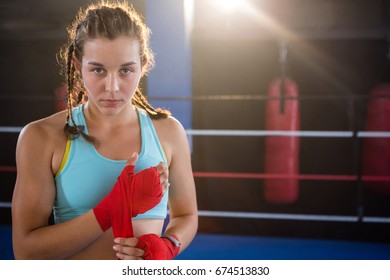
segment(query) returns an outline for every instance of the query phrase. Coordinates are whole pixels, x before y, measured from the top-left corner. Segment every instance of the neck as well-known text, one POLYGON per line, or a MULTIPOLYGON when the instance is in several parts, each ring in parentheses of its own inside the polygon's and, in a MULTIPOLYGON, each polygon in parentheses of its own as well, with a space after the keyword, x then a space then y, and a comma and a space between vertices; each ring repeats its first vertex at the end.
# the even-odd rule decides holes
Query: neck
POLYGON ((112 115, 106 115, 101 113, 99 109, 91 104, 87 101, 84 107, 84 114, 89 127, 114 128, 123 126, 128 124, 137 119, 135 107, 129 102, 128 106, 125 106, 118 114, 112 115))

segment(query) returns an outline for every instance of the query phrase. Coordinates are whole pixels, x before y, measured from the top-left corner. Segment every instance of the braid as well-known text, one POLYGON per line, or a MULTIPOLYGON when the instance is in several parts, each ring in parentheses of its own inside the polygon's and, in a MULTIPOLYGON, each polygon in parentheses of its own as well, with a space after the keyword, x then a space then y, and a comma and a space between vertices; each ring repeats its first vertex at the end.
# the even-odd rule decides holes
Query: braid
POLYGON ((85 94, 84 96, 84 91, 82 91, 80 90, 78 94, 77 100, 77 104, 81 104, 84 103, 84 98, 85 94))
POLYGON ((74 89, 77 89, 77 81, 75 67, 73 63, 74 44, 70 44, 68 48, 67 59, 66 63, 67 65, 67 71, 66 75, 68 95, 67 106, 67 113, 66 122, 64 130, 66 136, 72 139, 77 138, 80 134, 84 138, 89 142, 93 142, 94 138, 86 134, 83 132, 84 127, 79 125, 74 125, 76 123, 73 116, 73 110, 74 104, 79 105, 83 100, 84 92, 79 91, 78 95, 77 102, 75 101, 74 96, 74 89), (73 125, 69 122, 72 121, 73 125))
POLYGON ((68 98, 67 99, 67 111, 66 124, 64 128, 64 129, 66 136, 73 138, 76 131, 78 130, 75 131, 75 127, 71 126, 70 123, 70 118, 74 124, 75 123, 73 117, 72 110, 73 104, 72 91, 74 80, 74 70, 75 72, 74 66, 72 63, 72 58, 74 51, 74 45, 70 44, 67 51, 66 65, 67 65, 66 77, 67 83, 67 89, 68 93, 67 94, 68 98))
POLYGON ((156 119, 166 118, 170 116, 171 114, 169 111, 161 108, 154 108, 143 95, 139 89, 138 88, 132 98, 132 101, 135 106, 145 110, 150 116, 151 118, 156 119))

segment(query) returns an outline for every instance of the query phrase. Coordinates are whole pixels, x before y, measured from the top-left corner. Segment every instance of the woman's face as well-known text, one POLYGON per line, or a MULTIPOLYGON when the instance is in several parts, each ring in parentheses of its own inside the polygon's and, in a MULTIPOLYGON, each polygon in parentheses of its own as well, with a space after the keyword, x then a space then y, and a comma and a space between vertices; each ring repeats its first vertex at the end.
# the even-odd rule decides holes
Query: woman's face
POLYGON ((128 108, 132 97, 138 86, 142 73, 141 61, 139 51, 139 41, 125 36, 121 36, 113 40, 105 38, 98 38, 87 41, 84 46, 81 64, 76 62, 76 67, 79 71, 84 82, 88 97, 88 106, 95 107, 102 113, 106 115, 115 115, 122 111, 123 108, 128 108))

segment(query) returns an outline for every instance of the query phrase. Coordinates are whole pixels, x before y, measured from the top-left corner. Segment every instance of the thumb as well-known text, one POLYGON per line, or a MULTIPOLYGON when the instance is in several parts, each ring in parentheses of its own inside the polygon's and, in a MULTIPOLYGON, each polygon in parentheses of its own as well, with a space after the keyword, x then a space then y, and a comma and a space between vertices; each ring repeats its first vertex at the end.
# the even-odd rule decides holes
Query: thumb
POLYGON ((134 152, 131 157, 127 162, 126 165, 136 166, 135 165, 138 159, 138 153, 134 152))

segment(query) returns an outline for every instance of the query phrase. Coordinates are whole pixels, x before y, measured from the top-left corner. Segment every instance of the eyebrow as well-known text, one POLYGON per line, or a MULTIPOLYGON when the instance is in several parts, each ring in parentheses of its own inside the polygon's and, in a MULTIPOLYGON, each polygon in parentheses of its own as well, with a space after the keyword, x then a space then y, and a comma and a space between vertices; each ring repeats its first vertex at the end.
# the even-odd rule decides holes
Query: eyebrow
MULTIPOLYGON (((102 67, 104 67, 104 65, 100 63, 92 61, 87 63, 88 65, 92 65, 102 67)), ((119 66, 121 67, 125 67, 133 65, 136 65, 137 63, 133 61, 127 63, 125 63, 119 66)))

